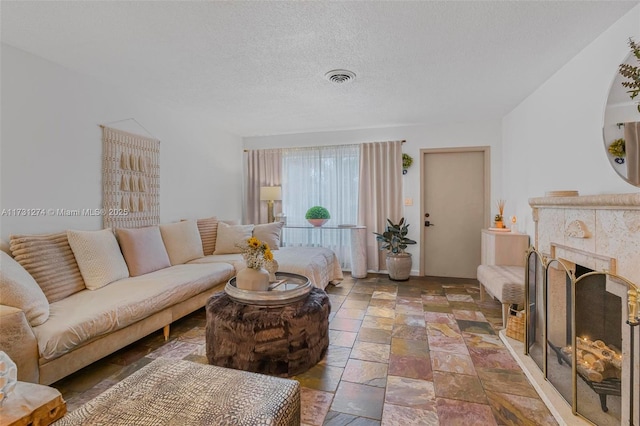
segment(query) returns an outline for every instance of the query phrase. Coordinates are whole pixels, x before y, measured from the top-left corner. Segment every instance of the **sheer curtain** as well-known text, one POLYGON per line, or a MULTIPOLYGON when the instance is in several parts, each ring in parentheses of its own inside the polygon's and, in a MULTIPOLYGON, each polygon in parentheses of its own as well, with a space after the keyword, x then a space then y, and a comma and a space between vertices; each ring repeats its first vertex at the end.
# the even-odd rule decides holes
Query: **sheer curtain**
POLYGON ((633 185, 640 185, 640 122, 629 122, 624 124, 624 138, 626 142, 625 151, 626 149, 627 178, 633 185))
POLYGON ((343 269, 350 269, 350 231, 330 228, 348 224, 356 225, 358 209, 359 165, 359 145, 340 145, 319 147, 282 149, 282 190, 283 194, 282 207, 289 227, 307 227, 306 229, 286 228, 283 233, 283 246, 296 246, 315 245, 330 248, 336 253, 343 269), (323 206, 330 212, 331 218, 321 229, 310 229, 305 217, 306 210, 315 205, 323 206))
POLYGON ((390 219, 396 224, 403 215, 402 196, 402 159, 401 140, 391 142, 362 143, 360 151, 360 176, 359 201, 358 224, 367 226, 367 237, 366 244, 368 269, 379 271, 386 268, 384 257, 385 253, 380 251, 378 243, 373 232, 383 232, 386 226, 386 218, 390 219))
MULTIPOLYGON (((246 179, 245 186, 245 207, 243 215, 243 223, 248 224, 258 224, 267 222, 267 203, 260 200, 260 187, 265 186, 281 186, 281 172, 282 162, 280 149, 267 149, 265 150, 250 150, 245 152, 245 175, 246 179)), ((281 210, 280 201, 274 201, 274 215, 281 210)))

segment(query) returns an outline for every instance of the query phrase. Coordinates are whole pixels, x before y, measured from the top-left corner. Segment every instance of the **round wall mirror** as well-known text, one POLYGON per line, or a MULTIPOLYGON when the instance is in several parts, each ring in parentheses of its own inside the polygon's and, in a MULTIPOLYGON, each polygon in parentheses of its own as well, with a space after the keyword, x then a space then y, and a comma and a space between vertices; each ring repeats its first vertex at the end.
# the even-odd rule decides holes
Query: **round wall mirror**
MULTIPOLYGON (((605 111, 603 133, 605 152, 611 165, 620 177, 629 183, 640 187, 640 113, 638 109, 638 103, 640 96, 632 100, 629 95, 628 90, 621 82, 630 81, 617 71, 609 93, 605 111)), ((638 66, 640 62, 633 54, 629 54, 624 63, 629 65, 638 66)))

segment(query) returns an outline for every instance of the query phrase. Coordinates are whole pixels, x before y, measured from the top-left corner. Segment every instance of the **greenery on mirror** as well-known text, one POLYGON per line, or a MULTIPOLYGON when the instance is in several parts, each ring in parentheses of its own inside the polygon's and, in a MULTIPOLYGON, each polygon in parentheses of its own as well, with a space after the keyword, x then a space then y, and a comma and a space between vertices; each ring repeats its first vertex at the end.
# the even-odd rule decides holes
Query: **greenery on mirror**
POLYGON ((608 152, 613 156, 619 158, 624 158, 626 153, 625 150, 625 140, 622 138, 620 138, 615 140, 610 144, 608 148, 608 152))
MULTIPOLYGON (((636 66, 628 64, 621 64, 619 67, 619 73, 629 80, 622 82, 622 86, 630 90, 627 91, 633 101, 640 93, 640 66, 636 66)), ((640 64, 640 45, 635 42, 632 38, 630 38, 628 43, 635 58, 640 64)), ((637 108, 640 113, 640 103, 638 103, 637 108)))
POLYGON ((380 250, 387 250, 394 254, 403 253, 409 244, 417 244, 414 240, 407 238, 409 224, 405 223, 404 217, 400 219, 399 223, 395 224, 389 219, 387 219, 387 223, 386 230, 382 233, 373 232, 375 233, 377 241, 385 243, 380 248, 380 250))

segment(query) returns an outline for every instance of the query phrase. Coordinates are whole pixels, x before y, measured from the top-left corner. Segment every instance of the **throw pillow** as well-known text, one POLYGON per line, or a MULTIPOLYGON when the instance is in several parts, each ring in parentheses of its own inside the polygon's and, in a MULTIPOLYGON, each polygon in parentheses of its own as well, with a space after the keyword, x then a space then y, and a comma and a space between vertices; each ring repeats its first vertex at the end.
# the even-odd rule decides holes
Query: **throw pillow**
POLYGON ((160 230, 164 244, 170 260, 171 265, 183 264, 187 262, 204 256, 202 244, 196 221, 189 220, 185 221, 160 225, 160 230))
POLYGON ((215 247, 217 235, 218 224, 218 220, 214 215, 214 217, 202 219, 198 219, 197 222, 198 231, 199 231, 202 242, 203 252, 205 256, 213 254, 215 247))
POLYGON ((121 253, 120 248, 113 232, 109 229, 105 229, 98 231, 86 231, 68 230, 67 232, 69 243, 74 254, 86 286, 90 290, 96 290, 117 280, 125 278, 129 276, 127 265, 121 253))
POLYGON ((255 225, 253 232, 253 236, 257 238, 261 241, 267 243, 271 250, 279 250, 281 231, 284 224, 281 222, 274 222, 272 223, 255 225))
POLYGON ((49 303, 44 293, 32 276, 17 262, 12 258, 7 253, 0 251, 0 304, 15 307, 23 311, 29 324, 34 327, 43 323, 49 318, 49 303))
POLYGON ((35 280, 41 288, 49 303, 58 301, 86 288, 85 284, 74 255, 68 241, 66 232, 61 233, 34 235, 10 235, 10 249, 13 257, 35 280))
POLYGON ((118 228, 116 232, 124 258, 128 267, 130 276, 134 277, 171 266, 169 258, 158 225, 136 229, 118 228))
POLYGON ((229 225, 223 222, 219 222, 218 227, 218 232, 216 242, 216 248, 213 254, 226 254, 241 253, 241 249, 235 245, 251 237, 254 228, 254 224, 246 225, 229 225))

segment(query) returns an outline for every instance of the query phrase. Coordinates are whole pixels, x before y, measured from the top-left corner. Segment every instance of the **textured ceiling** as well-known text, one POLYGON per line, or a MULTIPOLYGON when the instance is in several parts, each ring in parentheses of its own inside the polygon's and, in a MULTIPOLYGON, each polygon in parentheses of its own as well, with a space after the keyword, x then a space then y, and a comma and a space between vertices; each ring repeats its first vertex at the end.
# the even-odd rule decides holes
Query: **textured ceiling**
POLYGON ((1 41, 71 69, 176 108, 204 112, 220 128, 245 136, 492 119, 501 118, 638 2, 609 1, 369 2, 227 2, 5 1, 1 1, 1 41), (322 78, 325 72, 342 67, 357 73, 351 84, 335 85, 322 78))

